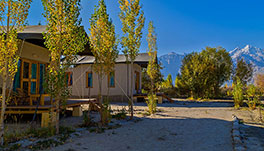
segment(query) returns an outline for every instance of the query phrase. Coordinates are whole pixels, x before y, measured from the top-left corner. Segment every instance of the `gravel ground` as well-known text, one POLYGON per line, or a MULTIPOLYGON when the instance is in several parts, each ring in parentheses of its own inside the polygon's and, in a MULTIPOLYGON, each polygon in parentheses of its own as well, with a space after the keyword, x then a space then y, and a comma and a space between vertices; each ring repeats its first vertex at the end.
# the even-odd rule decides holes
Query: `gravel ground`
MULTIPOLYGON (((232 122, 232 116, 235 112, 232 108, 232 104, 229 102, 207 102, 201 103, 182 101, 180 101, 173 104, 165 104, 159 105, 160 112, 153 116, 149 117, 142 117, 142 113, 135 116, 144 119, 139 122, 129 122, 125 124, 120 128, 106 131, 105 133, 99 134, 85 132, 85 134, 78 138, 64 145, 53 148, 50 150, 57 151, 67 151, 74 150, 79 151, 83 150, 102 151, 102 150, 109 151, 129 150, 134 151, 143 151, 147 150, 160 151, 229 151, 233 150, 231 135, 232 122)), ((135 108, 138 113, 142 112, 146 109, 146 105, 143 103, 137 103, 135 108)), ((112 104, 112 109, 122 108, 122 104, 112 104)))

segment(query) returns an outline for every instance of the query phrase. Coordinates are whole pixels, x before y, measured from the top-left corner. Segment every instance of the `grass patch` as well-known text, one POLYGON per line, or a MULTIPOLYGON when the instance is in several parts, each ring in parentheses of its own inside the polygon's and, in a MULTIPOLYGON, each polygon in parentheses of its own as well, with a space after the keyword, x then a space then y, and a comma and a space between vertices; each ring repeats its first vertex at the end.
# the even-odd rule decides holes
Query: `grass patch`
POLYGON ((23 132, 19 133, 18 132, 12 133, 5 133, 4 137, 5 145, 1 148, 5 148, 7 150, 19 150, 19 149, 21 146, 21 144, 15 144, 11 146, 7 146, 11 143, 14 143, 24 139, 29 139, 29 138, 33 140, 36 139, 47 139, 47 140, 40 141, 33 145, 34 146, 29 146, 28 149, 34 150, 45 149, 51 146, 62 144, 68 139, 71 133, 75 132, 73 128, 67 127, 60 127, 60 133, 56 139, 48 139, 46 138, 49 138, 53 136, 55 136, 55 129, 54 127, 50 127, 48 128, 30 128, 27 130, 23 132))

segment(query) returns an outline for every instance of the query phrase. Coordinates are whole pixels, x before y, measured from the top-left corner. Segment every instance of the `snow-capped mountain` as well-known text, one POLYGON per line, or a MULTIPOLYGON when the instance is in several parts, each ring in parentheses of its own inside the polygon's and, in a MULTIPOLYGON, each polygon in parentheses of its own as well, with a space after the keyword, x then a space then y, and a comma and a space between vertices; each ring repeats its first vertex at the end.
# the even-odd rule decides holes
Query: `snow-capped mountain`
POLYGON ((160 56, 158 59, 162 64, 163 68, 161 71, 161 72, 164 76, 164 78, 167 78, 168 74, 171 74, 172 76, 172 80, 174 81, 180 69, 182 62, 183 57, 184 59, 185 54, 180 54, 173 52, 170 53, 165 55, 160 56))
MULTIPOLYGON (((236 65, 237 58, 238 59, 243 58, 245 61, 252 64, 254 68, 254 74, 261 72, 263 72, 264 74, 264 49, 257 48, 250 45, 247 45, 243 48, 241 48, 237 47, 233 50, 229 52, 230 55, 233 61, 234 65, 236 65)), ((176 77, 176 76, 179 72, 182 62, 182 60, 186 54, 180 54, 173 52, 168 54, 160 56, 158 59, 162 64, 163 68, 161 72, 164 76, 165 79, 170 73, 172 76, 172 80, 174 81, 176 77)))
POLYGON ((264 72, 264 49, 261 49, 250 45, 246 45, 244 48, 240 48, 238 47, 233 50, 229 52, 235 65, 237 60, 238 59, 243 58, 245 61, 252 64, 254 68, 254 74, 260 72, 264 72))

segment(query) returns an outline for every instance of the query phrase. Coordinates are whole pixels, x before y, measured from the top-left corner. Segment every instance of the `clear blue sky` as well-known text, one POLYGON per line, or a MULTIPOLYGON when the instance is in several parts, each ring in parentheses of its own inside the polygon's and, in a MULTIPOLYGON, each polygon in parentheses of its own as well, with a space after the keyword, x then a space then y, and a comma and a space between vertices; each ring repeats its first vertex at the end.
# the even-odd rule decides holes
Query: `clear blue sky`
MULTIPOLYGON (((249 43, 257 47, 264 48, 264 0, 141 0, 146 19, 146 23, 140 52, 146 52, 147 46, 146 38, 148 21, 153 20, 158 36, 158 44, 159 56, 170 52, 187 53, 194 51, 199 51, 207 46, 216 47, 221 46, 229 50, 231 50, 238 46, 242 47, 249 43)), ((42 17, 43 9, 41 0, 33 0, 28 21, 30 25, 36 25, 40 20, 44 25, 46 20, 42 17)), ((84 25, 88 34, 89 23, 89 19, 94 10, 94 6, 97 4, 98 0, 81 0, 82 7, 81 16, 83 20, 82 24, 84 25)), ((118 17, 119 9, 118 0, 105 0, 109 14, 116 26, 117 35, 122 35, 121 28, 121 23, 118 17)))

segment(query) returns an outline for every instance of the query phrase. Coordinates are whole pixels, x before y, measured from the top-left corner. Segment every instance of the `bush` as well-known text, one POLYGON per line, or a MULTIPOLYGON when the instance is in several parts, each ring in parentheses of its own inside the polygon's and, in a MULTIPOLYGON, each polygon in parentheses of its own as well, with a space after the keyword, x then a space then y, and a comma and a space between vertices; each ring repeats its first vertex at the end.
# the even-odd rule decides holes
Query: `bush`
POLYGON ((260 94, 257 88, 252 84, 248 86, 247 93, 247 100, 248 98, 247 104, 249 108, 253 110, 256 109, 256 105, 260 102, 260 94))
POLYGON ((117 114, 112 115, 112 118, 114 118, 118 120, 121 120, 126 119, 127 116, 125 115, 127 114, 125 108, 123 108, 120 113, 119 111, 117 114))
POLYGON ((148 110, 150 114, 152 114, 156 113, 157 103, 157 96, 154 94, 149 94, 148 97, 148 101, 146 101, 146 102, 148 106, 148 110))
POLYGON ((109 104, 109 101, 104 101, 103 105, 102 103, 101 112, 101 121, 103 126, 108 125, 108 123, 112 122, 111 121, 112 116, 111 115, 111 108, 109 104))
POLYGON ((238 78, 235 85, 234 86, 233 92, 234 100, 234 104, 236 109, 237 109, 243 105, 244 96, 243 95, 243 85, 239 79, 240 78, 238 78))

